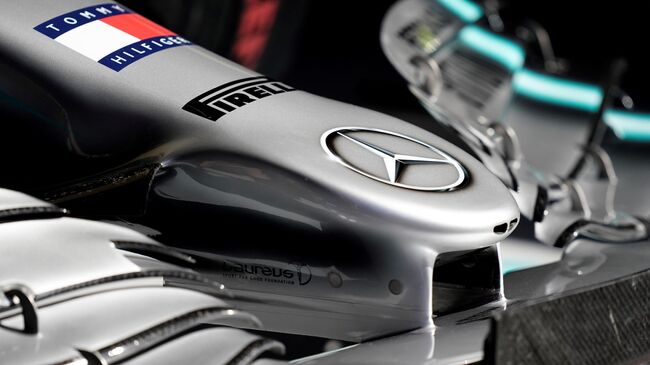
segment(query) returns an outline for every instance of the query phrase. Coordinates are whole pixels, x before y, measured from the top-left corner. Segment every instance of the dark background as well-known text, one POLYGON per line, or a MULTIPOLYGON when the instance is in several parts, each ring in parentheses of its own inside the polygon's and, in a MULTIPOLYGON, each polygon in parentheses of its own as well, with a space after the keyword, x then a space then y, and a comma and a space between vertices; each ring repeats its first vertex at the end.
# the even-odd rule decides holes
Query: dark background
MULTIPOLYGON (((399 114, 403 111, 415 112, 419 107, 381 51, 379 43, 380 26, 384 15, 395 1, 389 0, 359 1, 327 0, 269 0, 279 2, 279 8, 264 51, 254 68, 259 72, 286 82, 295 87, 320 95, 372 108, 399 114)), ((617 57, 627 58, 629 66, 623 81, 623 87, 635 100, 637 107, 650 109, 645 83, 649 75, 646 37, 649 33, 648 6, 641 1, 621 1, 601 3, 552 0, 538 0, 518 1, 511 0, 501 2, 501 13, 507 25, 517 24, 529 17, 544 26, 549 33, 557 56, 570 62, 569 76, 593 82, 601 82, 612 60, 617 57)), ((237 60, 232 51, 235 42, 243 8, 249 3, 263 3, 267 0, 125 0, 124 4, 177 32, 189 39, 226 57, 237 60)))

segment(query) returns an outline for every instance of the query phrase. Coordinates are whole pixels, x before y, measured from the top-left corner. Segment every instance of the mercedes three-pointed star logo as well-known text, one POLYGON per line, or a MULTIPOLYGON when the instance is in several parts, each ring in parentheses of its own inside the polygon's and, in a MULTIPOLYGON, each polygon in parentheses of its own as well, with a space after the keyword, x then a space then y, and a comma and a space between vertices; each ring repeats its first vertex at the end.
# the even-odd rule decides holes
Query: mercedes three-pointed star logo
POLYGON ((373 128, 351 127, 344 127, 330 130, 323 134, 321 141, 322 146, 329 156, 346 167, 369 178, 392 185, 416 190, 431 191, 450 191, 458 188, 467 180, 467 175, 462 165, 448 154, 429 144, 419 140, 397 133, 373 128), (449 182, 427 186, 417 186, 400 182, 401 174, 408 165, 444 165, 453 167, 455 172, 453 182, 449 182), (337 151, 333 149, 331 143, 333 138, 343 138, 355 145, 373 154, 382 160, 385 167, 387 178, 372 174, 352 164, 337 151), (429 157, 398 153, 387 147, 382 147, 363 138, 349 135, 354 132, 367 132, 381 134, 408 141, 433 151, 438 157, 429 157))

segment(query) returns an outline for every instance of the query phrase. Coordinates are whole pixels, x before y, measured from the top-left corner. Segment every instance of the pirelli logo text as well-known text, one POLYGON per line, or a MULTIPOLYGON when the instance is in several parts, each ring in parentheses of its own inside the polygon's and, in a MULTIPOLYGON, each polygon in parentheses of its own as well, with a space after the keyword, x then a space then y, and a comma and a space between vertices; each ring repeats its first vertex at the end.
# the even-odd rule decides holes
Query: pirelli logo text
POLYGON ((278 94, 296 90, 284 84, 265 77, 251 77, 230 82, 217 87, 195 98, 186 104, 182 109, 208 119, 215 121, 227 114, 258 100, 278 94))

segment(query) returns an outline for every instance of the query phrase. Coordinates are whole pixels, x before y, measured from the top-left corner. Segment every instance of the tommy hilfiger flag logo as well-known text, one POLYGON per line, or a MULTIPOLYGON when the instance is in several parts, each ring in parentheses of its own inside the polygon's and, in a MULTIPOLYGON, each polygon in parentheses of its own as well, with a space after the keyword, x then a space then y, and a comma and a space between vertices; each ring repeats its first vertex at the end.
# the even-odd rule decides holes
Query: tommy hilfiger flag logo
POLYGON ((154 23, 122 6, 112 3, 108 3, 81 9, 53 18, 35 27, 34 29, 81 54, 114 70, 119 71, 138 60, 165 49, 192 44, 171 31, 154 23))

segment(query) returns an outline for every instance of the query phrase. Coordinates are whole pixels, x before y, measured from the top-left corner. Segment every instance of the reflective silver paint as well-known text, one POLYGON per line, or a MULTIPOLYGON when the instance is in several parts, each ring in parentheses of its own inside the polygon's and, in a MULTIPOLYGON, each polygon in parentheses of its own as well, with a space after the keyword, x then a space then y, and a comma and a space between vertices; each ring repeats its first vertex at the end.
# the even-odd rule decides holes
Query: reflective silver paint
POLYGON ((407 136, 392 132, 383 130, 368 128, 342 127, 325 132, 321 138, 321 145, 331 158, 352 170, 370 178, 395 186, 416 190, 441 192, 454 190, 462 185, 468 178, 464 169, 458 162, 444 152, 435 147, 407 136), (360 161, 359 165, 367 168, 356 167, 340 155, 339 148, 335 147, 333 139, 339 136, 345 138, 359 147, 368 151, 383 161, 387 173, 380 175, 367 172, 369 163, 364 163, 360 161), (353 132, 370 132, 369 134, 387 135, 412 142, 433 152, 434 156, 413 155, 407 154, 403 151, 389 150, 385 148, 371 143, 361 138, 350 136, 353 132), (421 184, 417 185, 401 183, 405 170, 410 171, 418 165, 441 165, 437 172, 427 174, 420 178, 421 184), (431 180, 435 180, 444 173, 444 166, 453 166, 452 177, 443 180, 448 184, 432 185, 431 180), (454 171, 457 176, 453 177, 454 171))
MULTIPOLYGON (((435 135, 396 118, 298 91, 270 96, 238 108, 214 122, 181 109, 189 101, 214 87, 257 74, 196 46, 177 47, 152 54, 117 73, 36 32, 32 27, 61 14, 97 3, 84 0, 49 1, 33 0, 19 3, 2 2, 0 11, 7 19, 0 23, 0 51, 10 68, 30 73, 34 86, 56 101, 74 147, 69 153, 82 155, 89 168, 104 165, 106 156, 124 165, 148 162, 156 166, 149 196, 144 197, 146 214, 170 216, 185 207, 184 217, 197 212, 196 205, 210 210, 178 227, 189 227, 203 238, 201 254, 223 256, 248 263, 263 259, 277 267, 290 263, 316 239, 330 243, 343 233, 346 238, 338 243, 352 252, 365 252, 364 267, 346 265, 338 252, 330 252, 331 260, 308 252, 299 260, 324 273, 344 267, 341 278, 349 278, 338 290, 316 276, 310 285, 285 287, 218 277, 230 289, 282 303, 297 303, 295 311, 285 311, 286 318, 293 318, 298 333, 360 341, 431 324, 433 265, 438 254, 453 251, 478 249, 496 244, 509 233, 497 233, 493 228, 519 218, 517 205, 503 184, 476 159, 435 135), (319 145, 324 132, 346 126, 388 130, 434 147, 462 165, 470 179, 462 188, 443 193, 405 189, 367 178, 333 161, 319 145), (309 241, 292 236, 291 245, 279 238, 275 248, 245 234, 266 227, 289 233, 310 231, 309 241), (220 226, 217 217, 234 217, 233 213, 242 214, 239 228, 229 223, 220 226), (396 296, 388 286, 393 279, 403 283, 403 291, 396 296), (339 319, 340 328, 327 321, 334 312, 339 319), (245 222, 272 222, 272 224, 243 227, 245 222), (221 244, 220 237, 227 237, 229 245, 221 244)), ((160 241, 189 249, 197 243, 182 237, 173 242, 169 224, 146 226, 161 233, 160 241)), ((259 315, 269 312, 257 300, 246 307, 259 315)), ((273 328, 267 323, 268 330, 286 329, 287 320, 273 328)), ((325 243, 317 248, 323 252, 333 250, 325 243)), ((393 142, 383 147, 400 151, 393 142)), ((68 178, 82 180, 89 176, 76 176, 68 178)))
POLYGON ((22 193, 6 189, 0 188, 0 211, 4 211, 8 210, 24 208, 38 208, 55 207, 51 204, 43 201, 22 193))
MULTIPOLYGON (((259 327, 257 318, 234 308, 221 299, 227 292, 207 282, 193 279, 191 271, 139 254, 116 249, 116 242, 130 242, 131 246, 124 245, 119 247, 164 247, 147 237, 122 227, 72 218, 44 218, 37 214, 24 216, 0 223, 0 362, 8 364, 59 364, 82 365, 100 363, 107 364, 127 358, 126 364, 176 364, 180 359, 195 364, 226 364, 236 357, 251 362, 268 350, 283 352, 281 344, 239 330, 225 327, 212 327, 195 332, 198 325, 259 327), (23 329, 25 309, 4 299, 5 290, 19 286, 32 293, 36 306, 37 333, 26 333, 23 329), (196 313, 192 320, 181 321, 184 315, 196 313), (258 342, 264 346, 248 349, 252 344, 258 342), (147 277, 136 276, 147 271, 153 274, 147 277), (171 335, 172 343, 166 344, 171 335)), ((0 190, 0 206, 19 208, 32 207, 46 204, 26 195, 6 190, 0 190)))

